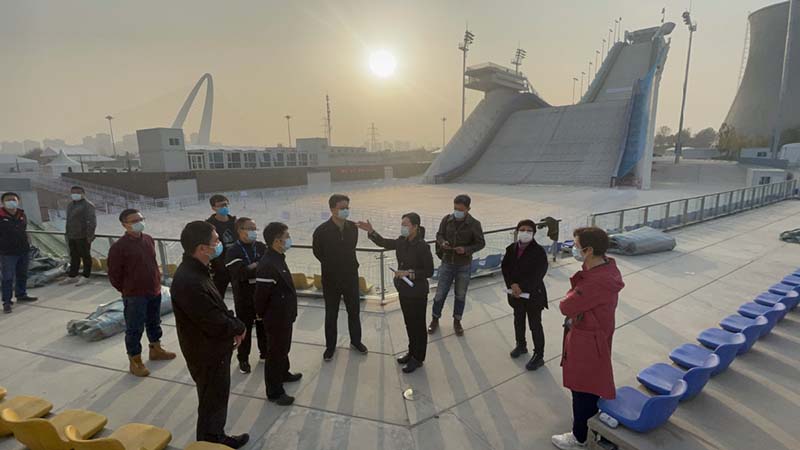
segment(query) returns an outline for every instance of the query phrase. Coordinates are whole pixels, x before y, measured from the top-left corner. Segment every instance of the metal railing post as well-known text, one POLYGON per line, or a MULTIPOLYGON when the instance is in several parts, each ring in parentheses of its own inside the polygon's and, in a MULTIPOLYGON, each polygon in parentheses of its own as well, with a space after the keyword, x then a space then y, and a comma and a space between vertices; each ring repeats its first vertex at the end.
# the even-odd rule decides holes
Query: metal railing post
POLYGON ((161 278, 162 284, 165 283, 168 277, 168 262, 166 254, 166 251, 163 240, 157 240, 158 244, 158 248, 160 253, 161 269, 161 273, 162 277, 161 278))
POLYGON ((720 194, 716 194, 715 204, 714 211, 714 216, 716 216, 720 213, 719 212, 720 194))
POLYGON ((624 210, 622 210, 621 212, 620 210, 619 227, 619 231, 622 232, 624 231, 624 210))
POLYGON ((648 226, 648 220, 649 206, 645 206, 644 209, 643 220, 643 224, 644 226, 648 226))
POLYGON ((382 306, 385 302, 386 294, 385 270, 385 251, 382 250, 379 255, 380 267, 380 284, 381 288, 380 297, 382 306))
POLYGON ((688 221, 688 199, 684 199, 683 202, 684 202, 683 209, 682 222, 681 222, 684 226, 688 221))
POLYGON ((669 228, 670 210, 671 202, 667 202, 666 205, 664 222, 664 226, 661 228, 669 228))
POLYGON ((699 215, 698 221, 701 222, 703 221, 705 214, 705 196, 703 196, 702 198, 701 196, 699 215))

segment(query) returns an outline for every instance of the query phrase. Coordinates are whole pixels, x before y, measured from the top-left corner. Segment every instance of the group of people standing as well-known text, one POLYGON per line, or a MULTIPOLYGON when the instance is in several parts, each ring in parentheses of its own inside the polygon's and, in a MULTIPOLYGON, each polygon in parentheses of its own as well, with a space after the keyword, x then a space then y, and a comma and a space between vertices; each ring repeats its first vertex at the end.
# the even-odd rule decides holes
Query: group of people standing
MULTIPOLYGON (((229 436, 224 432, 230 386, 230 363, 235 349, 240 373, 250 373, 253 328, 260 359, 265 362, 264 376, 268 400, 282 406, 295 402, 282 385, 301 380, 302 373, 291 373, 289 356, 294 322, 297 317, 297 292, 285 257, 293 242, 287 225, 279 222, 268 223, 259 237, 259 228, 252 218, 231 216, 229 199, 219 194, 209 198, 213 214, 206 220, 187 223, 180 235, 184 256, 174 275, 170 290, 180 347, 198 392, 197 439, 240 448, 250 439, 248 435, 229 436), (229 283, 233 290, 234 311, 229 310, 223 300, 229 283)), ((351 349, 361 354, 369 353, 361 338, 357 246, 359 228, 378 246, 396 252, 397 268, 392 270, 409 341, 407 353, 397 359, 404 373, 411 373, 424 365, 428 334, 436 334, 450 288, 455 287, 453 330, 458 337, 464 334, 462 323, 473 255, 486 246, 480 222, 470 214, 471 198, 462 194, 454 198, 453 211, 441 219, 436 235, 435 252, 441 261, 431 320, 426 329, 429 281, 434 274, 433 256, 419 214, 412 212, 402 215, 399 238, 385 238, 367 221, 350 221, 350 198, 336 193, 329 198, 331 217, 313 232, 312 251, 321 264, 325 317, 325 362, 334 358, 338 339, 337 320, 341 302, 345 303, 351 349)), ((571 288, 558 306, 565 319, 561 362, 564 384, 572 393, 573 431, 552 437, 553 444, 564 450, 586 447, 588 419, 596 414, 598 398, 615 398, 611 351, 617 295, 624 285, 614 260, 604 255, 609 246, 607 233, 596 227, 575 229, 573 255, 583 266, 571 279, 571 288)), ((161 274, 157 263, 154 239, 145 233, 145 217, 136 209, 126 209, 118 217, 126 233, 111 246, 108 256, 108 274, 111 284, 122 293, 126 326, 125 344, 132 374, 145 377, 150 373, 141 358, 141 337, 147 332, 150 360, 173 360, 177 355, 161 347, 161 274)), ((532 356, 525 366, 531 371, 544 365, 545 336, 542 325, 542 312, 549 307, 544 278, 548 269, 547 253, 534 239, 537 223, 525 218, 516 225, 513 242, 504 251, 501 267, 509 305, 512 309, 515 340, 510 356, 516 359, 528 352, 526 325, 532 333, 532 356)), ((0 249, 4 312, 10 312, 13 292, 19 301, 35 301, 25 290, 29 242, 26 232, 27 220, 15 193, 4 193, 0 210, 0 249)), ((90 249, 96 226, 94 208, 79 185, 72 188, 66 230, 71 262, 65 284, 84 285, 91 272, 90 249)))

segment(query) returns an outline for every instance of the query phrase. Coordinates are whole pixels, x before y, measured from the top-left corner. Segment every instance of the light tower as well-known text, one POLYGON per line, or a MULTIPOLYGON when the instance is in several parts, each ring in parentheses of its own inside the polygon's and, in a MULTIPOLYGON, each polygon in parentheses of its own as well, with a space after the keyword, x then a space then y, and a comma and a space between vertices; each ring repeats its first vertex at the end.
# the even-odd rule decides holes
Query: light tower
POLYGON ((600 54, 600 50, 596 50, 595 61, 595 76, 596 76, 598 69, 598 62, 600 54))
POLYGON ((326 129, 328 145, 331 146, 332 144, 332 136, 331 115, 331 111, 329 97, 327 92, 325 97, 326 101, 326 129))
POLYGON ((458 49, 463 52, 462 73, 462 108, 461 121, 463 125, 465 118, 465 85, 466 59, 470 44, 474 42, 475 35, 467 28, 464 35, 463 42, 459 44, 458 49))
POLYGON ((510 63, 515 66, 515 73, 519 75, 519 68, 522 64, 522 60, 526 57, 526 52, 525 50, 521 48, 517 48, 516 50, 514 59, 510 63))
POLYGON ((582 71, 581 73, 580 88, 580 95, 583 96, 584 76, 585 78, 586 73, 582 71))
POLYGON ((608 33, 608 40, 607 38, 608 46, 609 53, 612 46, 612 42, 611 39, 613 30, 611 29, 613 28, 609 28, 608 33))
POLYGON ((683 87, 682 100, 678 130, 676 139, 674 164, 678 164, 682 153, 682 133, 684 121, 684 116, 687 92, 689 71, 693 34, 697 28, 697 23, 692 21, 689 11, 685 11, 682 15, 684 22, 687 26, 689 31, 689 39, 685 72, 685 77, 683 87))
POLYGON ((114 136, 113 132, 112 121, 114 117, 110 115, 107 115, 104 119, 108 120, 111 138, 112 149, 114 157, 118 156, 117 155, 116 149, 115 147, 114 136))
POLYGON ((602 48, 602 54, 605 55, 606 53, 606 39, 602 39, 602 45, 601 50, 602 48))
POLYGON ((377 142, 378 130, 373 121, 368 129, 370 136, 371 147, 370 151, 374 152, 377 146, 377 142))
POLYGON ((445 139, 446 119, 447 121, 446 117, 443 116, 441 119, 442 123, 442 150, 444 147, 446 142, 445 139))
POLYGON ((573 77, 572 80, 573 80, 572 87, 572 103, 574 106, 575 102, 576 85, 579 79, 577 77, 573 77))
POLYGON ((292 149, 292 147, 291 124, 290 126, 291 115, 286 115, 285 118, 287 120, 288 140, 288 147, 292 149))

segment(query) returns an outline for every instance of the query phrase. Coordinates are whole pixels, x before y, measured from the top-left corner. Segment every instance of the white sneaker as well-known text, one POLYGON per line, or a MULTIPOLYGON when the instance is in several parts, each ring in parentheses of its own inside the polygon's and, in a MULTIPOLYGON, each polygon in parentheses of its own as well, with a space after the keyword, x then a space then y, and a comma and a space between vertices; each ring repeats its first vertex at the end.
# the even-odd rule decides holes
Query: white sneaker
POLYGON ((90 283, 90 278, 84 277, 80 277, 80 280, 74 285, 79 286, 81 286, 90 283))
POLYGON ((67 277, 59 282, 58 284, 63 286, 70 285, 74 285, 78 281, 78 277, 67 277))
POLYGON ((575 437, 572 432, 569 432, 564 434, 558 435, 553 435, 551 439, 553 444, 558 448, 564 450, 573 450, 582 449, 586 448, 586 443, 580 443, 575 437))

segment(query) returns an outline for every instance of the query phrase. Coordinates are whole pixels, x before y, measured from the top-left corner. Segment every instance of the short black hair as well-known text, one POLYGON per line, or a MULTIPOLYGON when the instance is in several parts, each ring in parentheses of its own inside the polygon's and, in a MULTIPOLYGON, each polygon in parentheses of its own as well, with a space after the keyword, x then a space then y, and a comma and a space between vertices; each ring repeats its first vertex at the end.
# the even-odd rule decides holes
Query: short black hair
POLYGON ((329 207, 330 209, 334 209, 338 203, 342 201, 346 201, 349 203, 350 200, 348 196, 341 194, 334 194, 330 196, 329 201, 329 207))
POLYGON ((420 217, 417 213, 413 212, 410 212, 403 215, 402 219, 408 218, 412 225, 419 226, 420 226, 421 222, 421 218, 420 217))
POLYGON ((187 224, 182 231, 180 237, 180 241, 185 254, 190 255, 194 254, 196 248, 200 245, 210 245, 212 234, 215 230, 214 226, 207 222, 203 221, 192 221, 187 224))
POLYGON ((593 250, 593 254, 597 256, 604 256, 609 247, 609 238, 606 231, 597 227, 582 227, 574 230, 573 237, 577 237, 580 242, 582 248, 591 247, 593 250))
POLYGON ((2 194, 2 198, 0 198, 0 201, 5 201, 7 197, 15 196, 18 200, 20 198, 18 194, 14 192, 6 192, 2 194))
POLYGON ((252 219, 248 217, 238 217, 234 224, 234 231, 238 234, 240 230, 240 229, 246 222, 251 221, 252 221, 252 219))
POLYGON ((263 235, 266 245, 271 248, 275 240, 281 237, 286 230, 288 230, 288 226, 286 224, 279 222, 271 222, 264 228, 263 235))
POLYGON ((529 219, 524 219, 520 221, 519 221, 516 227, 516 230, 518 230, 523 226, 527 226, 531 227, 534 231, 535 233, 536 228, 536 224, 533 220, 529 219))
POLYGON ((121 223, 125 223, 125 219, 130 215, 135 214, 141 212, 137 209, 130 208, 122 211, 119 216, 119 220, 121 223))
POLYGON ((81 186, 75 185, 70 188, 71 192, 73 190, 77 190, 81 192, 81 193, 85 193, 85 189, 81 186))
POLYGON ((458 194, 454 199, 454 204, 459 204, 463 205, 468 208, 470 208, 471 202, 471 198, 466 194, 458 194))
POLYGON ((229 200, 226 196, 219 194, 215 194, 210 197, 209 202, 211 207, 214 207, 217 203, 226 201, 229 202, 229 200))

